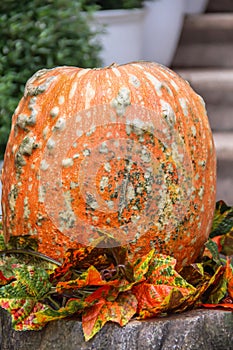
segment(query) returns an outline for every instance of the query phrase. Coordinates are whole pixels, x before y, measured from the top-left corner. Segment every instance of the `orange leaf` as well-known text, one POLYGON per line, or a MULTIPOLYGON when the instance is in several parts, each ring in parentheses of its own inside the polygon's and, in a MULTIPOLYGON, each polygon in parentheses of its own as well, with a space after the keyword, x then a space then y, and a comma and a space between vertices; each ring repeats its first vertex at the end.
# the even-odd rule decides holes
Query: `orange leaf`
POLYGON ((102 299, 109 300, 115 300, 118 295, 119 291, 115 288, 114 288, 110 285, 106 285, 100 287, 86 298, 85 297, 85 301, 89 303, 94 303, 92 302, 98 303, 98 301, 102 299))
POLYGON ((111 284, 111 282, 108 282, 102 279, 102 277, 100 273, 94 266, 90 266, 87 271, 84 272, 76 279, 65 282, 59 282, 56 287, 57 292, 60 293, 65 290, 71 289, 76 290, 74 289, 82 288, 88 286, 100 286, 108 284, 111 284))
POLYGON ((229 295, 233 300, 233 269, 231 263, 230 265, 230 260, 228 257, 226 264, 225 277, 226 275, 227 285, 228 283, 227 290, 229 295))
POLYGON ((122 326, 123 326, 133 317, 136 312, 137 306, 137 301, 135 296, 129 292, 120 294, 116 301, 111 302, 104 299, 100 299, 98 303, 84 311, 82 319, 82 325, 85 338, 87 340, 91 339, 104 325, 108 321, 116 322, 122 326))
POLYGON ((100 313, 101 310, 106 301, 104 299, 100 299, 98 303, 91 307, 85 310, 82 316, 82 326, 85 338, 87 340, 91 339, 104 325, 107 321, 106 319, 101 320, 100 313), (98 328, 97 325, 97 320, 98 322, 98 328))
POLYGON ((218 308, 216 309, 221 308, 219 309, 223 308, 226 309, 230 311, 233 311, 233 304, 231 303, 221 303, 223 304, 219 303, 221 304, 202 304, 203 307, 208 308, 218 308))
POLYGON ((187 282, 175 269, 176 261, 173 257, 167 256, 160 254, 154 256, 153 262, 152 260, 149 270, 147 274, 147 282, 156 285, 163 285, 176 287, 183 295, 187 295, 191 292, 195 292, 197 289, 187 282))
POLYGON ((137 312, 141 320, 146 318, 155 316, 172 308, 179 305, 183 297, 182 293, 176 288, 172 286, 164 285, 155 285, 145 282, 133 287, 133 291, 138 301, 138 305, 137 312))

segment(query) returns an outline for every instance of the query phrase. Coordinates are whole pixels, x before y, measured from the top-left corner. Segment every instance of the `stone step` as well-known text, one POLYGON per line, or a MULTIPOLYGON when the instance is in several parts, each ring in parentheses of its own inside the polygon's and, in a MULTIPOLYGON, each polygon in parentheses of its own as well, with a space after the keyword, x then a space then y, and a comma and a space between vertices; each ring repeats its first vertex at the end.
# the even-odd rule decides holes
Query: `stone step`
POLYGON ((214 133, 214 140, 216 149, 217 157, 217 200, 223 199, 228 205, 233 205, 233 132, 224 133, 214 133))
POLYGON ((209 12, 233 12, 233 1, 231 0, 209 0, 206 11, 209 12))
POLYGON ((185 17, 183 28, 179 43, 172 63, 172 67, 192 68, 197 67, 221 67, 226 68, 233 67, 233 13, 219 14, 190 15, 185 17))
POLYGON ((226 131, 233 130, 233 69, 226 70, 216 69, 175 69, 178 74, 188 81, 195 91, 203 97, 205 101, 211 127, 213 131, 226 131))

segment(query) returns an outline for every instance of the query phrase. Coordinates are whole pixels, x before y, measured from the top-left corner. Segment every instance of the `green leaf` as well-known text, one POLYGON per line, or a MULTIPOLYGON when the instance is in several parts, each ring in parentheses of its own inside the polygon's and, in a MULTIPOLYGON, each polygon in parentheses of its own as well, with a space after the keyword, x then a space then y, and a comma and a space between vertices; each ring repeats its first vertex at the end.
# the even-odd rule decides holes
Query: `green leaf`
POLYGON ((31 266, 22 265, 22 266, 14 268, 13 273, 16 280, 9 284, 0 288, 0 299, 30 299, 39 300, 50 290, 51 284, 49 281, 49 276, 43 268, 31 266))
POLYGON ((221 262, 219 253, 218 246, 213 240, 209 239, 208 240, 205 244, 206 248, 209 250, 212 255, 213 261, 217 263, 219 265, 221 265, 221 262))
POLYGON ((146 273, 147 273, 150 265, 151 259, 153 258, 155 251, 153 250, 151 250, 148 254, 143 257, 138 258, 133 264, 134 276, 134 281, 137 282, 141 281, 146 273))
POLYGON ((212 238, 216 236, 227 234, 229 232, 233 229, 233 207, 231 207, 227 206, 225 202, 221 200, 216 203, 216 207, 213 221, 211 233, 210 234, 210 238, 212 238))
MULTIPOLYGON (((41 268, 30 266, 21 265, 14 268, 12 266, 12 271, 14 275, 15 280, 8 284, 0 288, 0 306, 5 309, 11 314, 12 318, 12 324, 15 329, 21 330, 28 329, 32 329, 32 321, 34 317, 33 314, 37 311, 42 309, 46 306, 38 302, 50 289, 51 285, 49 281, 49 276, 45 270, 41 268)), ((38 324, 34 327, 38 330, 38 324)))
POLYGON ((188 295, 188 291, 195 291, 196 289, 181 276, 175 269, 176 264, 176 260, 172 257, 161 254, 156 254, 150 264, 148 272, 146 275, 148 282, 157 285, 167 285, 171 286, 176 287, 182 292, 188 295))
POLYGON ((40 326, 41 328, 46 324, 51 321, 52 321, 68 317, 75 314, 79 314, 87 307, 91 304, 87 302, 80 299, 74 298, 70 298, 67 302, 65 306, 60 308, 56 310, 47 305, 44 309, 40 310, 34 314, 34 318, 33 323, 36 325, 40 326))
POLYGON ((208 284, 208 288, 206 293, 207 299, 205 303, 217 304, 223 299, 227 292, 228 282, 224 272, 225 272, 225 267, 221 266, 219 266, 215 273, 210 279, 208 284))
MULTIPOLYGON (((6 248, 6 244, 5 244, 3 232, 1 231, 1 227, 0 230, 0 250, 5 250, 6 248)), ((0 226, 2 224, 0 220, 0 226)))

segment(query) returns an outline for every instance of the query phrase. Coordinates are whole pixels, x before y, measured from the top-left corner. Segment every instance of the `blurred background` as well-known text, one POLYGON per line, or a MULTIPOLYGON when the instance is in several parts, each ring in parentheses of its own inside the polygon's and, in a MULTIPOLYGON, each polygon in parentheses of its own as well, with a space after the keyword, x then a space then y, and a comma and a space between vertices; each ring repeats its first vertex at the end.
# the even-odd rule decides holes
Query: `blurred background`
POLYGON ((204 98, 216 146, 218 163, 217 172, 217 199, 223 199, 228 205, 233 205, 233 18, 233 0, 119 0, 92 1, 88 0, 5 0, 0 2, 0 165, 1 166, 10 129, 12 115, 23 93, 26 81, 36 70, 62 65, 85 67, 94 67, 108 65, 114 62, 123 63, 142 59, 155 61, 170 67, 190 82, 191 86, 204 98))

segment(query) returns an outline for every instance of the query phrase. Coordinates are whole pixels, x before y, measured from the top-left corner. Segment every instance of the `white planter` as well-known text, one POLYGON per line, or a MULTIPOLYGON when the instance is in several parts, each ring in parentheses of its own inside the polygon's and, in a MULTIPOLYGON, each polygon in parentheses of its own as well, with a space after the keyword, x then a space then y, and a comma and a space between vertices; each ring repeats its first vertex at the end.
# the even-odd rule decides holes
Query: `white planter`
POLYGON ((144 13, 144 9, 134 9, 130 10, 108 10, 98 11, 93 15, 97 25, 105 25, 105 32, 99 36, 100 41, 103 47, 101 54, 101 57, 104 65, 109 65, 115 62, 120 64, 142 59, 142 36, 144 13))
MULTIPOLYGON (((196 14, 203 13, 205 10, 207 6, 208 2, 208 0, 185 0, 185 13, 188 14, 196 14)), ((220 1, 222 0, 218 0, 220 1)))
POLYGON ((144 23, 143 38, 143 60, 155 61, 164 65, 170 66, 177 46, 182 28, 184 16, 185 0, 154 0, 154 1, 145 1, 145 10, 146 10, 144 23))

